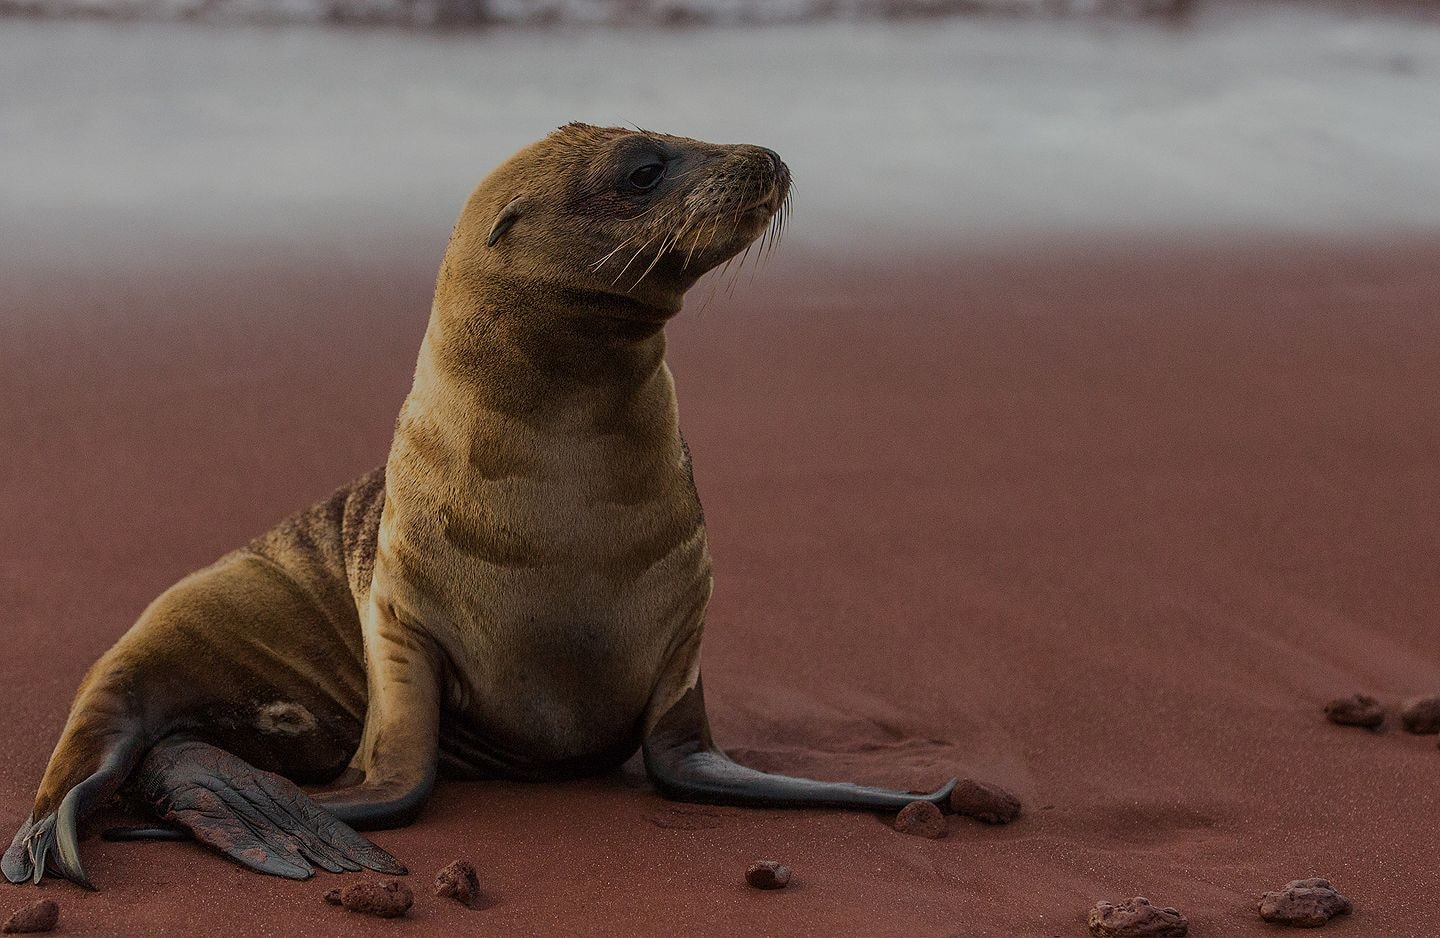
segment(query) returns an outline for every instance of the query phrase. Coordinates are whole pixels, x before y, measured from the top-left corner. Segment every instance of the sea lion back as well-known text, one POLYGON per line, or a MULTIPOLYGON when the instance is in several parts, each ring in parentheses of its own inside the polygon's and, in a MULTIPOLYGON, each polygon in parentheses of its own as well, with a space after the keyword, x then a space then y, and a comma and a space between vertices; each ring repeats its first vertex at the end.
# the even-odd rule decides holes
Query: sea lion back
POLYGON ((336 490, 328 498, 290 516, 245 547, 279 566, 311 593, 321 607, 338 615, 346 607, 360 608, 367 597, 373 575, 378 532, 385 501, 385 469, 382 465, 336 490))

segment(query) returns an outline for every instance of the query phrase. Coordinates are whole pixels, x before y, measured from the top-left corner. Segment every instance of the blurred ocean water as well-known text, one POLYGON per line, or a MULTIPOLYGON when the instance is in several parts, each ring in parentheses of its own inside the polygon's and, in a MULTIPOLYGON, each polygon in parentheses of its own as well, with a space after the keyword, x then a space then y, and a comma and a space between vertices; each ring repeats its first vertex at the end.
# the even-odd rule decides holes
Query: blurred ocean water
POLYGON ((356 259, 404 251, 435 257, 469 188, 515 149, 569 120, 631 124, 713 140, 758 142, 781 151, 796 174, 796 211, 787 241, 850 254, 1059 237, 1362 237, 1440 233, 1440 26, 1429 20, 1283 5, 1197 17, 1182 29, 1154 21, 969 18, 665 30, 563 29, 438 32, 11 19, 0 21, 0 265, 76 257, 163 262, 178 252, 258 250, 350 252, 356 259))
POLYGON ((271 23, 287 22, 384 23, 429 26, 455 24, 559 25, 632 24, 743 24, 805 21, 824 18, 894 18, 984 12, 1016 14, 1111 14, 1134 15, 1177 11, 1189 5, 1187 0, 0 0, 0 11, 41 16, 93 16, 271 23))

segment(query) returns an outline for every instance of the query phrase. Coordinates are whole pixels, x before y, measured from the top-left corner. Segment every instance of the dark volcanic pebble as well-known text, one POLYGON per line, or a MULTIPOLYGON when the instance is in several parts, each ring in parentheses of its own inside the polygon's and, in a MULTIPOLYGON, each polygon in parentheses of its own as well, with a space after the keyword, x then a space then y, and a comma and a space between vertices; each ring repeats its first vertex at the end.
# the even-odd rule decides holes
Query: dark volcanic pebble
MULTIPOLYGON (((349 911, 387 918, 404 916, 413 905, 413 894, 410 888, 403 883, 393 879, 363 881, 355 883, 340 890, 340 904, 349 911)), ((331 901, 328 893, 325 900, 331 901)))
POLYGON ((750 865, 746 873, 746 880, 749 885, 758 889, 778 889, 783 888, 790 882, 791 872, 788 867, 774 860, 759 860, 750 865))
POLYGON ((951 807, 954 812, 989 824, 1005 824, 1013 821, 1021 814, 1021 803, 1018 798, 1003 788, 966 778, 960 781, 950 796, 951 807))
POLYGON ((1353 907, 1350 900, 1337 892, 1327 879, 1314 878, 1289 882, 1283 889, 1263 894, 1258 909, 1260 916, 1267 922, 1305 928, 1320 927, 1335 916, 1349 913, 1353 907))
POLYGON ((341 889, 335 887, 324 894, 323 899, 326 903, 338 906, 343 905, 341 894, 341 889))
POLYGON ((1188 933, 1188 921, 1176 909, 1168 907, 1154 907, 1146 897, 1135 897, 1116 905, 1102 900, 1089 913, 1088 924, 1091 934, 1103 938, 1184 938, 1188 933))
POLYGON ((474 906, 480 898, 480 890, 477 873, 473 865, 465 860, 456 860, 439 871, 435 878, 435 892, 437 896, 453 898, 467 906, 474 906))
POLYGON ((1401 712, 1402 725, 1409 732, 1417 734, 1433 734, 1440 733, 1440 696, 1429 696, 1410 700, 1401 712))
POLYGON ((1379 727, 1383 724, 1385 716, 1384 710, 1379 701, 1372 697, 1358 693, 1350 696, 1336 699, 1325 706, 1325 713, 1330 722, 1346 726, 1356 726, 1374 729, 1379 727))
POLYGON ((55 928, 59 918, 60 910, 56 902, 49 899, 40 899, 18 909, 3 926, 3 933, 30 933, 49 932, 55 928))
POLYGON ((945 836, 946 830, 946 821, 944 815, 936 805, 925 801, 915 801, 904 807, 897 815, 894 824, 896 830, 906 834, 935 839, 945 836))

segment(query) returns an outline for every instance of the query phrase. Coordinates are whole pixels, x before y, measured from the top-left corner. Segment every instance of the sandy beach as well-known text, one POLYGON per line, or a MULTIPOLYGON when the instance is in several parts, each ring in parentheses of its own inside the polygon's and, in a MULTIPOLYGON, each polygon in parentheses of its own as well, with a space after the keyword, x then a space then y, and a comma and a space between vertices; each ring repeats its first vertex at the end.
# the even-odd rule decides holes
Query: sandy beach
MULTIPOLYGON (((672 326, 672 359, 718 568, 704 660, 717 733, 736 755, 767 768, 911 787, 966 773, 1014 787, 1029 808, 1021 822, 996 830, 955 818, 944 841, 903 837, 869 815, 673 806, 650 792, 639 769, 571 785, 445 784, 416 826, 375 836, 425 881, 451 858, 472 857, 496 905, 476 913, 425 895, 408 923, 359 921, 319 902, 334 876, 297 884, 250 875, 187 844, 87 844, 97 894, 47 881, 74 932, 312 934, 467 928, 508 933, 1074 935, 1095 900, 1141 894, 1185 910, 1198 934, 1262 934, 1253 895, 1304 875, 1331 877, 1359 906, 1336 934, 1428 935, 1440 929, 1429 817, 1440 797, 1435 739, 1331 727, 1320 713, 1329 697, 1364 689, 1389 702, 1440 686, 1437 495, 1440 243, 1370 249, 1192 250, 1119 259, 974 257, 864 271, 812 264, 812 279, 767 280, 672 326), (745 864, 764 855, 792 863, 798 888, 762 895, 740 883, 745 864)), ((163 273, 54 298, 45 322, 4 321, 5 552, 7 757, 0 765, 0 808, 21 818, 80 674, 161 588, 382 458, 423 322, 426 272, 375 270, 369 278, 227 270, 193 283, 163 273)), ((6 888, 13 905, 36 891, 6 888)))
MULTIPOLYGON (((1388 704, 1440 689, 1440 318, 1440 254, 1424 103, 1436 84, 1434 32, 1414 31, 1407 73, 1376 60, 1337 97, 1288 75, 1322 74, 1328 58, 1220 80, 1290 103, 1273 128, 1215 143, 1191 163, 1113 177, 1066 204, 1071 179, 1039 181, 1004 237, 982 238, 1022 179, 990 189, 937 152, 905 156, 913 181, 962 176, 905 234, 905 213, 881 213, 887 190, 909 205, 905 181, 886 180, 858 206, 834 204, 854 172, 797 137, 798 228, 770 266, 707 298, 704 283, 670 331, 670 355, 717 568, 704 656, 707 692, 718 741, 760 768, 911 788, 966 774, 1013 788, 1027 814, 1003 829, 954 818, 942 841, 903 836, 868 814, 694 807, 662 801, 634 761, 616 775, 559 785, 443 784, 417 824, 374 837, 409 865, 418 902, 408 921, 361 920, 320 901, 338 876, 297 883, 249 874, 190 844, 85 843, 94 894, 61 882, 0 889, 0 915, 41 894, 59 900, 67 934, 1082 935, 1093 903, 1142 895, 1185 912, 1194 936, 1274 934, 1254 914, 1258 894, 1300 877, 1329 877, 1357 906, 1323 933, 1422 937, 1440 933, 1434 816, 1440 800, 1437 739, 1330 726, 1321 711, 1330 698, 1363 690, 1388 704), (1349 125, 1333 136, 1366 168, 1347 174, 1309 151, 1324 100, 1350 117, 1368 113, 1374 144, 1349 125), (1187 170, 1223 153, 1258 155, 1240 198, 1218 205, 1187 170), (476 911, 430 895, 430 876, 458 856, 474 860, 490 906, 476 911), (777 894, 747 889, 744 867, 764 856, 792 865, 796 884, 777 894), (1378 131, 1408 121, 1416 127, 1403 146, 1378 131), (1074 206, 1046 230, 1039 205, 1074 206)), ((425 136, 413 189, 390 186, 410 151, 392 140, 373 164, 352 153, 307 202, 295 195, 324 134, 371 112, 316 116, 321 131, 289 141, 298 111, 229 111, 228 136, 201 122, 157 143, 104 130, 155 115, 117 78, 106 117, 85 110, 79 86, 55 89, 46 108, 6 103, 35 146, 8 149, 0 205, 8 211, 0 288, 0 505, 4 505, 0 820, 20 823, 82 673, 161 589, 383 460, 428 313, 435 266, 463 191, 529 129, 512 119, 472 152, 425 136), (194 146, 212 169, 178 172, 194 146)), ((958 80, 1015 107, 1001 130, 977 118, 972 161, 995 168, 1051 112, 1042 94, 1003 95, 978 65, 958 80)), ((1130 140, 1201 145, 1236 110, 1195 107, 1161 129, 1133 110, 1130 140)), ((1135 73, 1173 92, 1206 54, 1182 43, 1174 86, 1159 52, 1135 73)), ((1337 26, 1352 50, 1408 30, 1385 21, 1337 26)), ((134 32, 118 26, 116 74, 142 75, 134 32)), ((459 98, 413 105, 414 127, 444 125, 459 98)), ((406 39, 341 33, 339 45, 369 44, 404 60, 406 39)), ((100 49, 106 26, 71 24, 73 49, 100 49)), ((1114 152, 1098 144, 1074 149, 1079 174, 1114 152)), ((315 37, 254 44, 285 60, 315 37)), ((206 33, 179 33, 180 56, 199 56, 206 33)), ((1088 56, 1079 52, 1046 80, 1058 89, 1088 56)), ((203 82, 167 102, 218 101, 203 82)), ((655 125, 684 102, 678 91, 655 107, 655 125)))

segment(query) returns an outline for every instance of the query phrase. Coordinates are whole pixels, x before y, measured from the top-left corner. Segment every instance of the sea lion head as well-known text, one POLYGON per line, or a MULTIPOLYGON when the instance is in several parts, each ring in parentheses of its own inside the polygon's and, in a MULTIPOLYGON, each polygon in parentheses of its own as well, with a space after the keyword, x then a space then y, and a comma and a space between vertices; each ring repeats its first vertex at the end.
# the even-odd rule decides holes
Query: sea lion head
POLYGON ((441 275, 441 293, 449 280, 471 288, 500 289, 510 296, 540 292, 578 308, 588 300, 597 308, 627 311, 636 318, 665 319, 679 311, 684 293, 706 272, 738 255, 763 236, 779 237, 787 213, 791 173, 775 151, 752 145, 722 145, 646 131, 571 123, 517 153, 488 176, 471 195, 456 227, 441 275))

